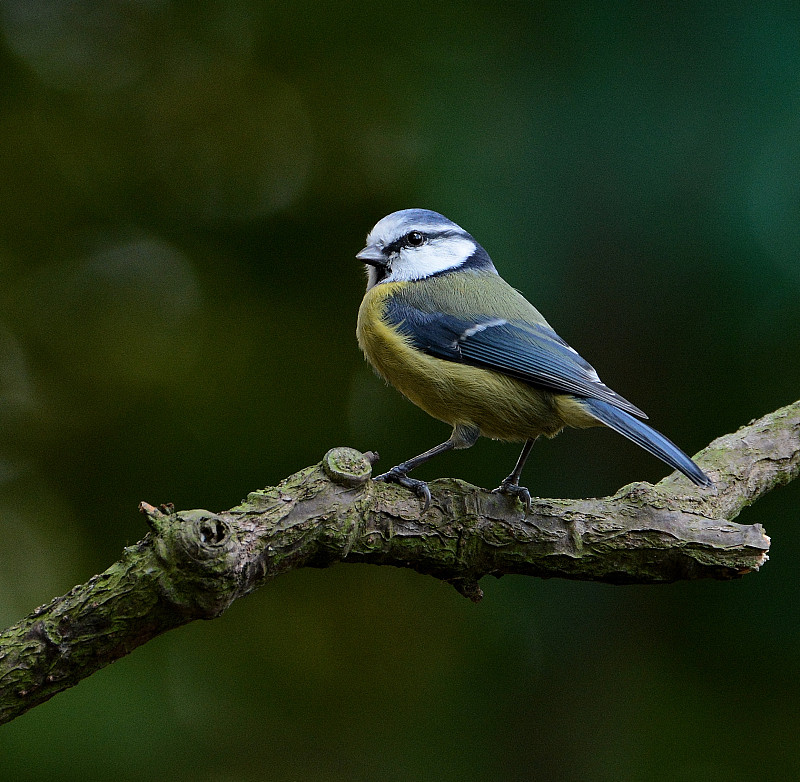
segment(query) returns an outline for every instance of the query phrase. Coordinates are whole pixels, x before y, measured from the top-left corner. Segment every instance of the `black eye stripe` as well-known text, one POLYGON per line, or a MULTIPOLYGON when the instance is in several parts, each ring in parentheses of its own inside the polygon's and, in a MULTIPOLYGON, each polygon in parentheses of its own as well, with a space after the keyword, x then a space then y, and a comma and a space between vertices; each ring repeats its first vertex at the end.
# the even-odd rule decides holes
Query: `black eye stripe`
POLYGON ((457 231, 448 230, 429 232, 411 230, 386 246, 385 250, 390 253, 397 252, 405 247, 417 247, 426 242, 446 237, 464 235, 457 231), (414 244, 409 241, 409 237, 413 234, 418 234, 422 237, 423 241, 418 244, 414 244))

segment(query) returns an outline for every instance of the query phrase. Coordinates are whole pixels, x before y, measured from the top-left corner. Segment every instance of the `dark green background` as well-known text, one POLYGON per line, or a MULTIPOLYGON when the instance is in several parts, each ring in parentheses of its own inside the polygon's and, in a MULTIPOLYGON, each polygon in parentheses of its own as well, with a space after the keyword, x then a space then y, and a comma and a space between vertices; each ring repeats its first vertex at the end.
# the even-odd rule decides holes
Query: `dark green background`
MULTIPOLYGON (((800 396, 800 6, 796 3, 384 3, 0 0, 0 622, 3 626, 104 568, 146 531, 138 501, 222 510, 343 444, 380 451, 387 467, 444 439, 448 432, 376 380, 359 355, 353 329, 365 278, 354 257, 375 220, 396 209, 417 206, 439 210, 479 237, 499 268, 598 369, 606 382, 650 413, 653 423, 689 451, 800 396)), ((510 578, 484 581, 486 600, 475 607, 444 584, 405 571, 352 565, 285 576, 211 623, 196 623, 162 637, 0 730, 0 778, 11 780, 549 780, 785 780, 800 774, 797 485, 762 500, 740 520, 765 524, 774 546, 764 571, 734 583, 702 582, 643 588, 510 578)), ((658 480, 664 465, 609 431, 589 431, 538 444, 525 476, 539 496, 602 496, 635 479, 658 480)), ((472 451, 441 457, 422 476, 455 475, 490 488, 511 470, 517 447, 481 441, 472 451)))

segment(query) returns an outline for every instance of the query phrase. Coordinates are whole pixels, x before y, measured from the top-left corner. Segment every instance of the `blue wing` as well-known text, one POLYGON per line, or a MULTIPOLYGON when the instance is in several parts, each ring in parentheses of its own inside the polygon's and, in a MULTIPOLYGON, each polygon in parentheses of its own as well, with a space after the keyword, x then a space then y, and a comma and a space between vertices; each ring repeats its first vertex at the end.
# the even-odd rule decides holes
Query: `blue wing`
POLYGON ((600 421, 683 473, 696 484, 703 486, 711 485, 711 481, 695 463, 666 437, 634 417, 647 418, 643 412, 602 383, 594 369, 555 333, 547 324, 485 316, 468 319, 438 312, 425 312, 405 302, 399 296, 388 299, 385 315, 387 321, 408 338, 417 349, 442 359, 486 368, 552 391, 572 394, 582 399, 586 410, 600 421))
POLYGON ((492 370, 549 390, 603 401, 642 418, 647 417, 642 411, 601 382, 593 367, 546 325, 485 316, 468 319, 442 313, 428 313, 411 306, 399 297, 393 297, 388 300, 384 316, 390 324, 412 341, 417 349, 441 359, 458 362, 492 370))

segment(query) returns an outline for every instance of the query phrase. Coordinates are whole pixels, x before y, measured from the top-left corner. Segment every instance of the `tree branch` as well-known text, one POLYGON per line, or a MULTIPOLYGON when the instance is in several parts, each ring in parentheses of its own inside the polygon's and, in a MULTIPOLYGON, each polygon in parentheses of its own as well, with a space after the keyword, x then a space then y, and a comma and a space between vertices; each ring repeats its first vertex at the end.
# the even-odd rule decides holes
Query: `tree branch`
POLYGON ((431 482, 433 501, 429 511, 421 515, 419 500, 401 487, 369 481, 374 455, 341 448, 329 451, 322 463, 302 470, 275 486, 251 493, 242 504, 219 514, 203 510, 176 512, 170 506, 140 505, 152 530, 107 570, 39 609, 0 635, 0 723, 8 721, 162 633, 193 620, 218 616, 234 601, 282 573, 301 567, 326 567, 341 561, 402 566, 452 583, 464 595, 476 601, 483 595, 477 581, 485 575, 519 574, 625 583, 659 583, 691 578, 733 578, 758 569, 767 559, 769 541, 760 525, 744 526, 731 522, 743 508, 774 487, 790 482, 800 471, 800 402, 793 403, 713 442, 694 458, 716 482, 711 489, 698 489, 677 473, 655 484, 633 483, 607 498, 575 500, 536 499, 527 518, 518 502, 451 478, 431 482))

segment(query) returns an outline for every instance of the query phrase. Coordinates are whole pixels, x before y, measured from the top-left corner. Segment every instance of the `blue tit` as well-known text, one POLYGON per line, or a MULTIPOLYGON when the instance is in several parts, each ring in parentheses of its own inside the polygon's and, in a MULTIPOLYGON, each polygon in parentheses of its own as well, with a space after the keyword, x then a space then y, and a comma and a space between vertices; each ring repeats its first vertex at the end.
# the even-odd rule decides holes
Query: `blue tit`
POLYGON ((425 482, 407 477, 409 472, 442 452, 471 447, 481 435, 503 441, 525 442, 515 467, 495 491, 519 498, 529 511, 532 496, 518 481, 535 440, 542 435, 553 437, 565 427, 608 426, 650 452, 700 486, 712 485, 707 475, 671 441, 639 419, 648 417, 638 408, 604 384, 592 366, 557 335, 537 309, 500 277, 487 252, 469 233, 439 213, 422 209, 407 209, 387 215, 374 226, 357 258, 367 265, 367 289, 358 313, 357 342, 377 373, 428 414, 454 427, 450 439, 376 477, 380 481, 394 482, 413 490, 428 508, 431 495, 425 482))

